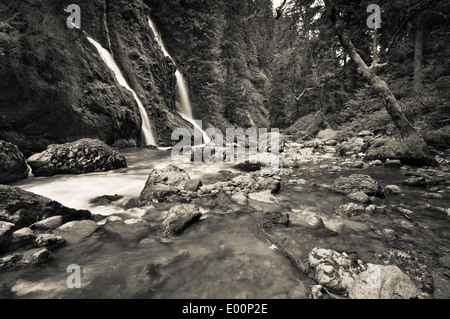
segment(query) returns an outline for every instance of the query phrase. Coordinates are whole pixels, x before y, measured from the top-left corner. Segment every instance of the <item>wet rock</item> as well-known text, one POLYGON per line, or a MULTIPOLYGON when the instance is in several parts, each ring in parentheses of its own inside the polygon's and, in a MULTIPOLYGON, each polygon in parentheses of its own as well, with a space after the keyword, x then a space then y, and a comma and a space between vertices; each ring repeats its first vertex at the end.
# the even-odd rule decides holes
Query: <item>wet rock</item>
POLYGON ((169 197, 179 192, 180 183, 184 181, 189 181, 190 179, 189 175, 183 170, 175 166, 171 165, 163 169, 156 169, 151 172, 149 176, 145 186, 140 195, 140 200, 143 205, 148 204, 154 202, 158 203, 163 202, 169 197))
POLYGON ((258 171, 262 169, 263 165, 262 163, 251 163, 247 161, 246 162, 238 164, 235 166, 233 167, 236 169, 245 172, 253 172, 258 171))
POLYGON ((384 162, 384 166, 392 168, 399 168, 403 165, 402 164, 400 160, 393 160, 387 159, 385 163, 384 162))
POLYGON ((372 196, 383 196, 382 190, 380 186, 377 181, 366 175, 355 174, 348 177, 341 177, 336 180, 332 185, 332 189, 338 192, 346 195, 357 192, 363 192, 367 195, 372 196))
POLYGON ((388 193, 396 194, 400 194, 401 192, 401 188, 399 186, 393 185, 389 185, 385 187, 385 191, 388 193))
POLYGON ((415 256, 410 253, 394 249, 386 249, 378 252, 373 256, 377 264, 388 265, 394 265, 401 269, 415 284, 422 292, 433 293, 434 289, 433 278, 428 264, 429 258, 419 256, 415 256))
POLYGON ((368 163, 370 167, 375 166, 382 166, 383 164, 384 163, 380 160, 373 160, 375 161, 371 161, 368 163))
POLYGON ((13 251, 19 248, 33 243, 36 238, 36 236, 33 231, 33 230, 27 227, 26 227, 16 231, 12 234, 11 240, 7 248, 7 251, 13 251))
POLYGON ((262 191, 264 192, 250 193, 249 195, 249 199, 260 202, 268 204, 275 204, 279 203, 279 199, 272 195, 271 192, 267 191, 262 191))
POLYGON ((427 182, 425 178, 423 177, 414 177, 404 180, 402 184, 409 187, 425 187, 427 186, 427 182))
POLYGON ((358 204, 352 203, 347 203, 349 204, 340 205, 336 207, 335 208, 335 213, 340 216, 348 218, 351 218, 355 216, 358 216, 365 213, 366 211, 364 206, 358 204))
POLYGON ((275 194, 280 192, 281 187, 281 183, 279 180, 275 180, 270 178, 265 178, 258 182, 257 189, 260 190, 270 190, 272 194, 275 194))
POLYGON ((246 193, 239 192, 241 193, 237 193, 231 197, 231 200, 237 204, 243 206, 247 206, 248 204, 248 198, 246 193))
POLYGON ((290 225, 295 226, 308 227, 306 228, 318 229, 324 227, 324 223, 321 217, 319 216, 315 213, 310 211, 293 209, 289 214, 290 225))
POLYGON ((14 224, 6 222, 0 221, 0 252, 5 249, 8 245, 10 243, 13 232, 14 226, 14 224))
POLYGON ((314 285, 311 289, 311 294, 310 298, 316 300, 326 299, 323 293, 323 287, 320 285, 314 285))
POLYGON ((395 230, 391 229, 384 229, 381 231, 377 231, 377 232, 381 237, 383 240, 388 241, 392 241, 396 239, 397 239, 398 236, 395 230))
POLYGON ((2 258, 0 258, 0 271, 13 267, 21 267, 26 266, 37 265, 47 261, 53 258, 53 256, 49 250, 45 248, 36 248, 19 253, 15 253, 2 258))
MULTIPOLYGON (((150 229, 150 225, 144 220, 130 219, 125 220, 121 218, 116 216, 112 216, 105 222, 104 229, 106 232, 119 237, 123 240, 128 241, 138 241, 143 239, 149 233, 150 229)), ((93 227, 89 226, 88 230, 92 230, 93 227)))
POLYGON ((89 220, 84 220, 82 221, 73 221, 65 224, 58 228, 53 231, 53 234, 64 237, 68 244, 73 244, 77 243, 90 236, 100 227, 96 222, 89 220))
POLYGON ((336 148, 332 146, 325 146, 324 148, 324 152, 327 153, 333 154, 337 152, 336 148))
POLYGON ((43 152, 32 156, 28 159, 28 163, 32 169, 34 176, 52 176, 58 174, 82 174, 96 172, 102 172, 127 167, 126 159, 116 151, 102 141, 93 139, 83 139, 76 142, 59 145, 51 145, 43 152))
POLYGON ((61 246, 65 244, 65 240, 63 237, 57 236, 53 234, 42 234, 37 236, 33 243, 35 247, 41 247, 56 248, 61 246))
POLYGON ((26 162, 25 158, 17 146, 6 141, 0 140, 0 184, 9 184, 27 178, 29 173, 29 168, 26 162))
POLYGON ((347 198, 353 201, 358 203, 365 204, 370 203, 371 200, 370 199, 364 192, 357 192, 347 195, 347 198))
POLYGON ((202 181, 199 179, 193 179, 195 180, 190 180, 185 183, 184 187, 187 191, 196 192, 197 192, 199 188, 203 185, 202 181))
POLYGON ((266 228, 280 225, 285 227, 289 225, 289 221, 290 217, 289 214, 283 214, 279 212, 267 212, 261 220, 260 220, 258 224, 260 228, 266 228))
POLYGON ((436 164, 436 160, 430 155, 426 143, 419 137, 413 135, 404 140, 400 139, 398 140, 386 138, 377 139, 369 149, 366 154, 364 160, 367 161, 379 160, 384 161, 388 159, 395 160, 400 160, 402 164, 416 166, 432 166, 436 164))
POLYGON ((181 234, 185 230, 193 224, 199 221, 202 215, 199 209, 196 205, 179 205, 171 208, 161 226, 162 235, 166 237, 177 236, 181 234))
POLYGON ((119 195, 115 194, 117 195, 106 195, 100 196, 90 200, 89 203, 93 205, 101 206, 105 206, 109 205, 114 202, 121 200, 124 197, 119 195))
POLYGON ((381 266, 377 265, 371 267, 367 270, 359 274, 349 292, 350 298, 355 299, 410 299, 415 298, 419 295, 419 290, 412 280, 397 267, 395 266, 381 266))
POLYGON ((314 279, 321 285, 336 292, 347 293, 354 284, 357 274, 363 270, 357 262, 357 261, 351 258, 346 254, 327 249, 315 248, 310 252, 308 260, 310 267, 314 269, 314 279))
POLYGON ((442 199, 443 197, 443 195, 439 193, 426 193, 422 195, 424 198, 433 199, 442 199))
POLYGON ((140 207, 141 203, 139 199, 134 198, 130 198, 132 199, 127 200, 124 205, 124 209, 127 210, 140 207))
POLYGON ((92 218, 92 214, 86 210, 78 210, 67 208, 59 203, 47 198, 21 189, 22 188, 0 185, 0 220, 10 222, 15 224, 16 229, 27 227, 46 218, 56 216, 62 216, 63 223, 75 220, 90 219, 92 218))
POLYGON ((32 229, 40 231, 50 231, 55 229, 62 225, 62 216, 56 216, 48 218, 47 218, 32 225, 29 227, 32 229))
POLYGON ((412 233, 415 229, 416 228, 414 224, 408 221, 404 220, 403 219, 400 223, 400 227, 405 231, 409 233, 412 233))
POLYGON ((368 137, 375 135, 371 132, 367 130, 363 130, 365 131, 361 131, 358 135, 358 137, 363 137, 361 138, 368 137))

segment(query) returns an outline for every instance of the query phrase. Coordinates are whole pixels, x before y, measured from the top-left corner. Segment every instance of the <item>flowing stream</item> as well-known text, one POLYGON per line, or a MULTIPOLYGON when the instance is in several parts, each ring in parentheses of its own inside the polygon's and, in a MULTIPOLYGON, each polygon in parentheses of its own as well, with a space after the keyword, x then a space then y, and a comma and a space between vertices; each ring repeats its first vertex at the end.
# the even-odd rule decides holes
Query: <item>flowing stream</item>
MULTIPOLYGON (((41 266, 12 270, 0 273, 0 298, 230 298, 307 298, 313 281, 295 268, 283 254, 256 237, 252 229, 266 210, 253 211, 237 206, 226 199, 217 205, 209 205, 211 200, 200 199, 195 203, 200 206, 203 213, 202 219, 176 239, 167 240, 152 236, 139 243, 129 243, 110 237, 102 229, 78 244, 68 244, 54 251, 54 259, 41 266), (67 265, 78 264, 82 270, 82 289, 67 289, 67 265)), ((425 190, 404 188, 402 194, 382 200, 389 204, 413 206, 417 230, 410 234, 399 232, 399 238, 392 242, 384 242, 375 232, 387 227, 396 229, 402 220, 400 215, 394 214, 363 215, 359 220, 348 220, 337 217, 332 208, 346 201, 345 197, 318 186, 329 183, 340 176, 358 173, 369 174, 383 185, 400 185, 405 176, 401 170, 376 167, 364 171, 353 169, 341 172, 329 172, 314 164, 305 164, 291 175, 283 177, 280 198, 283 205, 316 212, 324 221, 326 228, 321 230, 293 227, 286 228, 279 236, 288 236, 284 244, 297 255, 305 259, 313 247, 329 248, 350 253, 357 252, 362 260, 369 261, 374 252, 387 248, 420 253, 431 258, 439 258, 450 253, 450 232, 446 215, 421 207, 430 201, 433 206, 449 207, 450 199, 448 192, 443 192, 444 198, 430 200, 423 197, 425 190), (303 178, 307 183, 288 183, 293 178, 303 178)), ((107 215, 114 214, 142 218, 152 225, 158 226, 174 203, 160 204, 146 210, 139 208, 126 211, 121 207, 121 202, 107 206, 92 206, 88 201, 98 196, 120 194, 126 199, 138 197, 152 169, 174 164, 186 170, 192 178, 201 178, 205 185, 216 183, 223 169, 239 174, 227 163, 206 164, 172 163, 169 151, 133 149, 122 152, 128 159, 128 168, 110 172, 76 176, 32 177, 15 185, 58 201, 70 207, 88 209, 97 214, 107 215)), ((450 297, 450 287, 441 294, 450 297)), ((258 203, 251 201, 250 206, 262 207, 258 203)), ((266 211, 278 209, 269 206, 266 211)))

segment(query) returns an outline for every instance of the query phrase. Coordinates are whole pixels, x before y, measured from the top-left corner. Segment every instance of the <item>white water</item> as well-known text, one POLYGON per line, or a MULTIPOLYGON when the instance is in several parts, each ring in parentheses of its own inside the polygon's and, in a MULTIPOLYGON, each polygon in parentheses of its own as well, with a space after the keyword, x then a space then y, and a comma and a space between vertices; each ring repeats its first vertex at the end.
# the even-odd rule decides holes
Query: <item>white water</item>
MULTIPOLYGON (((203 137, 204 143, 207 144, 211 142, 211 140, 204 130, 197 124, 193 118, 191 102, 190 101, 188 88, 185 80, 181 72, 177 69, 175 74, 177 81, 177 86, 179 93, 179 103, 177 103, 177 111, 181 117, 192 124, 194 128, 198 130, 202 133, 203 137)), ((148 21, 151 28, 157 41, 161 48, 165 56, 170 58, 175 65, 177 65, 172 57, 168 52, 162 40, 161 36, 152 20, 150 18, 148 21)))
POLYGON ((135 92, 128 84, 119 68, 115 62, 111 54, 92 38, 88 37, 89 42, 95 46, 99 53, 102 59, 106 64, 113 72, 119 84, 131 92, 138 105, 140 113, 142 120, 142 130, 144 138, 144 142, 145 146, 150 145, 157 145, 154 137, 152 131, 149 119, 146 111, 142 103, 135 92))

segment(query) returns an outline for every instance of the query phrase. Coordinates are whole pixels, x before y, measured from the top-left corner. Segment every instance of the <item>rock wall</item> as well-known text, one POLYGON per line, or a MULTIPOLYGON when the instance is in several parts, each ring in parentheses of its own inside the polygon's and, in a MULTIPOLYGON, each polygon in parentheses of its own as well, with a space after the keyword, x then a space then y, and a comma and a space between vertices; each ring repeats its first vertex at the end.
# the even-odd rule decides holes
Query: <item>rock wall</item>
POLYGON ((72 2, 61 0, 37 0, 32 2, 0 3, 0 10, 0 108, 0 138, 17 145, 26 156, 44 150, 49 144, 70 142, 83 138, 97 138, 107 143, 122 146, 134 146, 140 143, 141 120, 137 104, 131 94, 119 85, 94 48, 87 40, 85 32, 112 52, 116 61, 130 85, 140 97, 150 117, 157 141, 161 144, 171 144, 170 134, 174 127, 186 126, 182 119, 169 111, 174 109, 175 83, 174 68, 161 52, 147 23, 148 7, 140 0, 131 1, 81 0, 76 2, 81 8, 81 30, 69 29, 65 23, 69 14, 64 11, 72 2))

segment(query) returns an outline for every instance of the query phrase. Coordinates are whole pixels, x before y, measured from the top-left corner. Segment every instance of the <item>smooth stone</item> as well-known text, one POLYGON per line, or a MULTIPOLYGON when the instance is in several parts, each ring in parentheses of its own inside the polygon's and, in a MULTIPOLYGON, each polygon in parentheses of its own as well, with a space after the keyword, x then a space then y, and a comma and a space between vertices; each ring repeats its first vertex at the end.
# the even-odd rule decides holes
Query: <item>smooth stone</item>
POLYGON ((97 223, 91 220, 84 220, 80 221, 76 221, 70 222, 65 224, 53 231, 54 234, 65 238, 68 244, 73 244, 77 243, 90 236, 100 227, 97 223))
POLYGON ((55 229, 61 226, 62 224, 62 216, 55 216, 48 218, 38 222, 33 225, 30 226, 30 228, 41 231, 50 231, 55 229))
POLYGON ((161 231, 163 236, 168 237, 177 236, 179 235, 193 224, 199 221, 202 215, 198 206, 189 204, 175 206, 171 208, 161 226, 161 231))
POLYGON ((324 223, 322 219, 314 212, 302 210, 297 210, 293 209, 289 214, 290 225, 294 226, 309 227, 307 228, 318 229, 324 227, 324 223))

